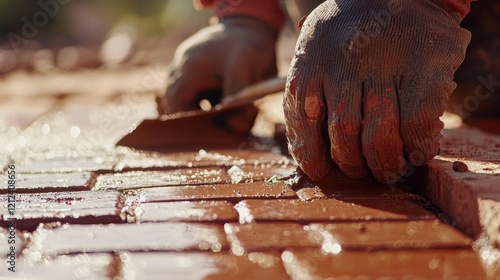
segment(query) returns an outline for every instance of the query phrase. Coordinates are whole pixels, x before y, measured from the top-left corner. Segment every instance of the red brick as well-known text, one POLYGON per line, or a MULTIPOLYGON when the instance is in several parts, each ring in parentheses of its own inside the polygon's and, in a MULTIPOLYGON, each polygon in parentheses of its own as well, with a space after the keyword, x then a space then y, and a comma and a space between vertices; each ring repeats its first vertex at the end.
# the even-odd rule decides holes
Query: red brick
POLYGON ((139 216, 138 220, 141 222, 170 222, 174 221, 181 222, 233 222, 238 220, 238 214, 231 203, 224 201, 193 201, 191 202, 173 202, 151 203, 144 203, 140 208, 142 213, 139 216))
POLYGON ((227 167, 247 165, 257 166, 270 164, 274 166, 284 166, 294 164, 287 158, 277 154, 252 151, 237 150, 217 151, 209 151, 201 150, 197 152, 172 153, 166 154, 150 152, 141 152, 126 148, 119 147, 116 152, 116 156, 119 160, 117 165, 115 166, 115 170, 120 171, 147 169, 160 169, 169 168, 192 167, 227 167))
MULTIPOLYGON (((89 190, 96 179, 90 172, 85 172, 81 173, 68 173, 46 174, 16 174, 16 193, 50 192, 74 191, 89 190)), ((0 193, 7 193, 7 176, 1 176, 2 185, 0 188, 0 193)))
POLYGON ((40 262, 31 262, 23 260, 18 260, 16 273, 11 273, 20 278, 12 278, 14 279, 30 279, 34 280, 55 279, 103 279, 101 280, 113 279, 117 272, 113 265, 113 256, 110 254, 80 254, 82 255, 68 256, 62 256, 40 262))
POLYGON ((206 251, 211 250, 216 252, 228 247, 222 226, 179 223, 146 223, 142 224, 78 225, 67 225, 54 229, 39 229, 35 231, 30 239, 25 253, 29 255, 51 256, 63 254, 132 251, 171 251, 194 250, 206 251))
POLYGON ((462 234, 449 226, 436 221, 412 221, 396 222, 387 222, 346 223, 328 224, 312 224, 307 226, 291 223, 262 223, 239 225, 241 224, 226 224, 225 228, 233 253, 274 249, 320 247, 329 252, 333 250, 352 250, 415 249, 450 248, 470 248, 472 241, 462 234))
POLYGON ((302 188, 296 191, 297 196, 302 200, 305 201, 309 201, 317 199, 327 199, 326 195, 322 192, 320 188, 316 187, 312 187, 314 188, 302 188))
POLYGON ((121 253, 120 258, 123 263, 123 275, 134 275, 134 279, 140 280, 159 279, 244 279, 250 280, 257 279, 290 279, 283 267, 280 259, 279 254, 263 253, 251 253, 247 256, 243 257, 237 257, 228 253, 220 253, 121 253))
POLYGON ((275 250, 282 250, 288 248, 311 248, 320 247, 322 239, 309 232, 304 230, 304 226, 296 223, 268 223, 246 224, 244 225, 232 223, 227 223, 224 227, 229 242, 231 247, 231 252, 236 255, 241 256, 248 252, 275 250))
POLYGON ((235 184, 225 184, 213 185, 193 186, 171 187, 162 187, 143 189, 142 194, 145 198, 145 202, 171 201, 194 200, 240 200, 248 198, 294 198, 296 196, 289 186, 281 182, 277 183, 261 183, 235 184))
POLYGON ((475 252, 470 249, 454 249, 452 250, 404 250, 371 252, 349 251, 343 251, 337 254, 325 254, 317 250, 306 250, 286 251, 281 255, 286 269, 294 279, 325 279, 329 278, 336 279, 405 279, 487 279, 479 258, 475 252))
POLYGON ((167 171, 135 171, 122 173, 106 174, 99 176, 95 185, 94 190, 109 189, 116 189, 120 190, 151 187, 162 186, 197 185, 195 184, 216 184, 225 182, 223 177, 226 172, 219 168, 203 169, 193 168, 195 169, 178 169, 167 171))
POLYGON ((342 175, 336 175, 325 178, 315 184, 326 196, 341 199, 351 199, 355 198, 366 199, 382 199, 396 196, 405 195, 405 193, 401 190, 381 183, 372 178, 368 178, 360 180, 349 179, 342 175))
POLYGON ((111 170, 113 165, 112 163, 106 162, 99 158, 68 157, 53 157, 55 158, 39 159, 35 159, 22 162, 16 164, 18 172, 23 173, 57 173, 80 172, 90 171, 107 170, 111 170))
POLYGON ((250 223, 254 221, 296 221, 301 222, 324 221, 358 221, 391 220, 413 220, 438 219, 434 215, 421 207, 411 202, 403 200, 362 200, 358 199, 352 203, 333 199, 327 200, 302 201, 298 200, 246 200, 237 204, 236 207, 240 215, 240 223, 250 223))
MULTIPOLYGON (((16 202, 15 217, 17 220, 17 225, 19 229, 33 230, 41 223, 58 222, 81 223, 101 223, 120 222, 119 211, 117 207, 119 193, 111 191, 96 192, 86 191, 80 192, 67 192, 55 193, 33 194, 16 194, 16 202)), ((0 196, 0 202, 2 206, 0 209, 0 214, 4 220, 9 217, 7 209, 6 196, 0 196)), ((6 225, 5 221, 0 220, 1 225, 6 225)))
POLYGON ((427 169, 418 177, 423 178, 419 185, 419 189, 447 214, 451 216, 457 227, 476 239, 481 233, 485 233, 492 243, 500 246, 500 192, 498 186, 500 182, 500 167, 499 163, 500 153, 498 147, 500 143, 500 137, 482 132, 471 128, 463 127, 463 128, 443 131, 443 137, 440 155, 430 162, 427 169), (468 165, 469 171, 464 173, 455 172, 452 168, 453 161, 462 161, 468 165))
POLYGON ((311 224, 305 229, 325 237, 324 246, 327 241, 331 245, 335 243, 346 249, 401 249, 416 248, 420 249, 443 248, 470 248, 473 241, 463 234, 452 227, 436 220, 434 221, 417 221, 385 222, 349 223, 325 224, 311 224))
POLYGON ((260 164, 262 165, 238 166, 233 166, 229 168, 227 172, 230 178, 232 183, 250 183, 258 181, 262 181, 270 179, 274 177, 279 178, 288 176, 297 168, 293 165, 274 166, 270 164, 260 164))

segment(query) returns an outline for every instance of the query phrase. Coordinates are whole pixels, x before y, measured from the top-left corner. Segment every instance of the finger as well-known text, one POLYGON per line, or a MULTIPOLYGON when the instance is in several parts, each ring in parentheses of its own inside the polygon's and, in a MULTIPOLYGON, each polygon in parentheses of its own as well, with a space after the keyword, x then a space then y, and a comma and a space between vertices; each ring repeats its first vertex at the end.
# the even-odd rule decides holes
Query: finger
MULTIPOLYGON (((399 113, 398 98, 395 86, 393 82, 380 83, 370 80, 364 83, 363 117, 362 128, 362 144, 363 154, 371 171, 378 180, 385 183, 394 183, 407 173, 407 168, 403 153, 403 143, 399 131, 400 126, 399 113)), ((379 82, 383 79, 375 79, 379 82)))
POLYGON ((344 174, 353 179, 359 179, 365 177, 368 173, 362 153, 361 140, 362 100, 362 85, 355 83, 335 83, 332 79, 328 79, 327 85, 324 89, 324 96, 331 102, 328 102, 328 110, 329 114, 328 119, 328 129, 330 141, 330 152, 333 160, 344 174))
POLYGON ((207 90, 221 87, 221 83, 214 79, 213 76, 206 72, 202 69, 196 70, 195 69, 191 70, 192 66, 184 65, 182 71, 174 70, 169 73, 165 95, 161 99, 161 105, 163 108, 163 113, 168 114, 183 111, 194 110, 199 109, 199 94, 204 91, 207 90))
POLYGON ((403 84, 400 97, 400 102, 405 110, 401 115, 401 136, 404 143, 404 151, 411 164, 415 166, 420 166, 425 164, 437 155, 442 137, 441 132, 444 125, 439 118, 444 112, 446 108, 446 101, 456 85, 450 78, 444 77, 439 81, 434 78, 439 76, 436 72, 436 76, 431 77, 427 76, 414 79, 408 82, 406 86, 403 84))
POLYGON ((327 151, 326 144, 323 137, 324 133, 323 128, 326 127, 325 116, 325 107, 323 99, 322 88, 321 75, 312 71, 307 71, 305 58, 296 58, 291 67, 287 82, 284 98, 284 107, 285 121, 289 143, 289 150, 302 169, 312 180, 316 181, 326 176, 330 168, 330 159, 327 151))

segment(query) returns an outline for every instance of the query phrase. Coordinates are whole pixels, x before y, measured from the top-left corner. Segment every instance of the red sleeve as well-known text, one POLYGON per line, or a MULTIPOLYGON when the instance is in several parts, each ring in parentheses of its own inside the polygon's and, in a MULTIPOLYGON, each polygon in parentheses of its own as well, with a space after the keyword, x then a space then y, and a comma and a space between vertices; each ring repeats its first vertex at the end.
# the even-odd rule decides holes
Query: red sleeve
POLYGON ((200 8, 213 7, 216 15, 220 18, 235 15, 241 15, 254 17, 260 19, 276 29, 280 29, 284 25, 285 19, 285 15, 280 5, 278 0, 195 0, 195 7, 200 8))
POLYGON ((212 6, 213 6, 215 0, 193 0, 195 8, 199 9, 208 8, 212 6))
POLYGON ((452 11, 457 12, 464 17, 470 10, 470 3, 477 0, 443 0, 448 8, 448 9, 452 11))

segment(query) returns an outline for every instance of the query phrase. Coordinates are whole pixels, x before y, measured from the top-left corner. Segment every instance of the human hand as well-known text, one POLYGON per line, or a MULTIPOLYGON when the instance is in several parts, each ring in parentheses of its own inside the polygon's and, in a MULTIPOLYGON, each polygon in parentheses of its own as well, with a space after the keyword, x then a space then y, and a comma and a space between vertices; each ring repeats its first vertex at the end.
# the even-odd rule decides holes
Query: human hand
MULTIPOLYGON (((208 99, 214 105, 220 102, 222 98, 233 95, 248 85, 276 76, 277 72, 275 47, 278 31, 258 19, 240 16, 229 16, 221 19, 219 23, 212 25, 201 30, 182 43, 178 48, 169 69, 166 93, 157 100, 159 114, 169 114, 183 111, 200 109, 199 102, 203 99, 208 99)), ((252 126, 258 110, 253 106, 248 106, 238 112, 226 117, 226 126, 238 133, 247 133, 252 126)))
POLYGON ((470 33, 459 26, 461 16, 449 12, 429 0, 408 1, 382 0, 369 1, 353 0, 325 1, 311 13, 303 25, 288 78, 284 101, 285 118, 290 151, 304 172, 313 180, 318 180, 328 174, 332 161, 350 178, 361 178, 367 176, 370 170, 380 182, 395 183, 408 171, 408 162, 417 167, 425 164, 438 153, 443 124, 439 119, 445 109, 447 99, 457 85, 452 80, 455 71, 464 59, 466 48, 470 39, 470 33))

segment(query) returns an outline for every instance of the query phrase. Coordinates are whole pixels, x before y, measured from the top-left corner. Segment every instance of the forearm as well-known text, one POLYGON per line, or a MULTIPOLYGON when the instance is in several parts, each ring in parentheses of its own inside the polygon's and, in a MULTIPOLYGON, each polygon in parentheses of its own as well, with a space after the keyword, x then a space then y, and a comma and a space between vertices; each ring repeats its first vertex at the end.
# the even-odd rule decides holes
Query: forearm
POLYGON ((220 18, 237 15, 255 17, 265 22, 275 29, 281 29, 285 21, 285 17, 278 0, 194 0, 194 4, 197 9, 208 8, 213 8, 216 15, 220 18))

